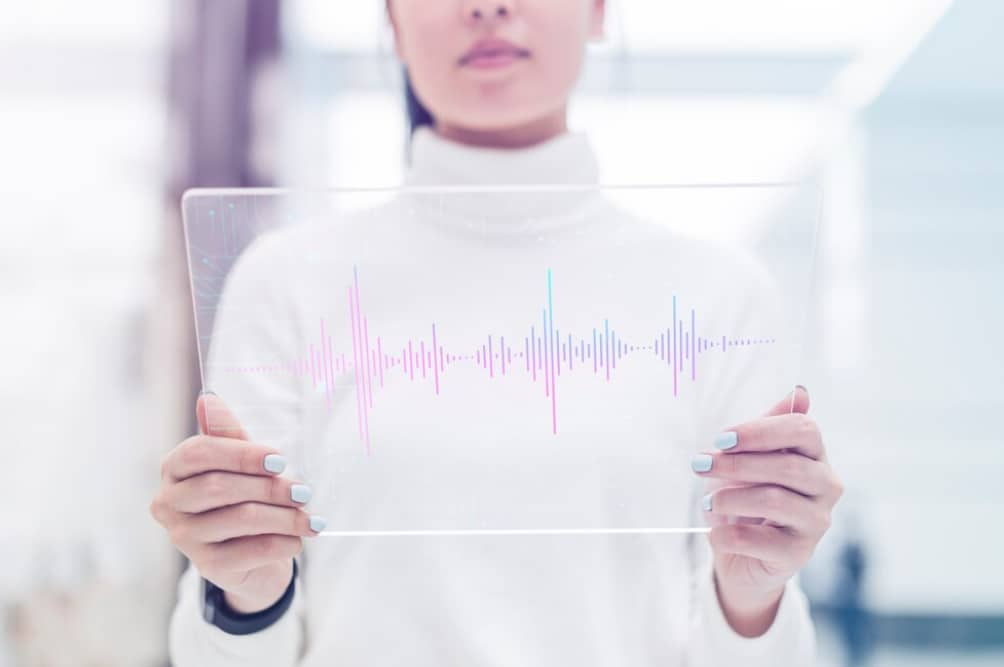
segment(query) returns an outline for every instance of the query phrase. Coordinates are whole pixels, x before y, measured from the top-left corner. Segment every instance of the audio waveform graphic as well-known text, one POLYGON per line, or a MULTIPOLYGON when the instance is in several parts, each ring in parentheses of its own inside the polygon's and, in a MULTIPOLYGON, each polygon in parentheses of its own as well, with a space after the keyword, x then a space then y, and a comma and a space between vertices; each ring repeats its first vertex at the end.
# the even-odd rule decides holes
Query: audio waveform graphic
POLYGON ((606 319, 588 335, 562 331, 556 326, 551 269, 547 269, 547 298, 538 321, 519 337, 486 335, 480 344, 472 349, 454 350, 444 345, 433 321, 426 336, 412 336, 390 347, 383 336, 371 333, 361 300, 358 269, 354 267, 352 284, 347 287, 351 350, 337 351, 324 318, 319 319, 318 339, 293 360, 265 365, 222 366, 224 373, 265 374, 287 373, 310 380, 316 392, 323 391, 331 406, 336 377, 342 373, 354 378, 359 437, 370 454, 370 412, 388 374, 398 373, 411 382, 427 382, 437 396, 452 367, 474 364, 490 381, 520 374, 541 386, 550 410, 552 434, 558 434, 558 391, 562 374, 591 373, 610 381, 628 358, 642 356, 672 372, 674 397, 679 395, 681 380, 697 381, 698 358, 709 353, 724 353, 734 349, 775 344, 772 337, 698 336, 696 309, 678 311, 676 294, 672 296, 672 321, 643 344, 626 341, 606 319))

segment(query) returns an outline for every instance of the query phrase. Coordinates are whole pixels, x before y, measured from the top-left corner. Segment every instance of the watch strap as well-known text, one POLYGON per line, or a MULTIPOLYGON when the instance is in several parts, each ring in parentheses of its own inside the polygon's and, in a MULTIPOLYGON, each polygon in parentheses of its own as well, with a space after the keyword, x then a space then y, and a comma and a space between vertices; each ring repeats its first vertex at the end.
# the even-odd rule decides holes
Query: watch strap
POLYGON ((233 610, 226 602, 223 590, 203 577, 203 616, 206 621, 229 634, 242 635, 254 633, 269 627, 282 617, 292 603, 294 597, 298 566, 294 557, 291 579, 283 595, 272 606, 259 611, 247 614, 233 610))

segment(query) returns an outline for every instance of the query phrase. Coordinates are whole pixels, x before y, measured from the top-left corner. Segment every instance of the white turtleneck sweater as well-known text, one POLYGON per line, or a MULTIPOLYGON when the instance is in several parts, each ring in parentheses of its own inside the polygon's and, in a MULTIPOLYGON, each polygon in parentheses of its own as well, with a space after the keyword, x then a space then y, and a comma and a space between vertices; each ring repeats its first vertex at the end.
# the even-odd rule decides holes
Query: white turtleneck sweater
MULTIPOLYGON (((344 223, 299 226, 263 237, 244 252, 230 273, 218 310, 206 381, 235 411, 253 439, 281 448, 292 464, 284 474, 306 480, 315 490, 308 511, 326 516, 329 530, 664 527, 698 525, 700 488, 688 466, 691 453, 708 450, 716 430, 759 415, 788 389, 769 366, 771 355, 754 350, 704 351, 680 358, 678 397, 667 365, 649 373, 632 362, 659 349, 625 353, 612 381, 567 366, 593 363, 572 345, 555 383, 562 405, 533 385, 525 365, 505 379, 497 366, 486 381, 484 359, 453 362, 440 357, 442 376, 413 380, 401 365, 405 340, 390 341, 394 329, 422 333, 433 316, 446 343, 471 342, 482 332, 521 336, 509 345, 517 364, 525 364, 522 324, 547 326, 545 271, 553 267, 556 302, 552 324, 578 336, 598 323, 589 303, 602 303, 609 321, 634 325, 636 331, 658 331, 670 312, 670 289, 715 308, 702 310, 699 331, 711 348, 721 335, 768 335, 748 329, 764 320, 766 279, 757 265, 735 252, 674 236, 631 218, 595 191, 406 198, 379 205, 344 223), (355 266, 360 271, 360 316, 388 342, 386 378, 375 371, 368 382, 340 363, 340 352, 353 351, 348 286, 355 266), (332 341, 330 386, 307 373, 288 370, 318 339, 318 319, 325 317, 332 341), (520 418, 499 418, 492 405, 517 406, 520 418), (232 369, 254 363, 267 370, 240 374, 232 369), (360 414, 368 403, 365 439, 360 414)), ((306 537, 294 603, 280 620, 254 635, 230 635, 202 620, 198 571, 190 566, 181 578, 170 628, 170 654, 176 667, 371 665, 578 665, 804 665, 812 663, 814 635, 804 596, 794 580, 788 583, 773 626, 759 638, 742 638, 727 624, 718 603, 704 534, 571 534, 306 537)), ((414 134, 407 186, 598 183, 597 161, 585 134, 569 132, 528 149, 510 150, 465 147, 421 128, 414 134)))

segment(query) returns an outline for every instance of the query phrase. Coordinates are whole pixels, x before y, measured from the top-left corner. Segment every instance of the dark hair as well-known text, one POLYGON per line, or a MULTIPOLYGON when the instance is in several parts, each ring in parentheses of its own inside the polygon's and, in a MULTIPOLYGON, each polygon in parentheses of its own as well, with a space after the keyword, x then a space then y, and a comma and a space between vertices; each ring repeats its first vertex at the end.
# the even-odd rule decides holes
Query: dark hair
POLYGON ((417 97, 411 82, 410 77, 406 69, 403 70, 404 87, 407 117, 409 128, 408 136, 414 133, 415 129, 421 126, 427 125, 431 125, 433 121, 432 115, 417 97))

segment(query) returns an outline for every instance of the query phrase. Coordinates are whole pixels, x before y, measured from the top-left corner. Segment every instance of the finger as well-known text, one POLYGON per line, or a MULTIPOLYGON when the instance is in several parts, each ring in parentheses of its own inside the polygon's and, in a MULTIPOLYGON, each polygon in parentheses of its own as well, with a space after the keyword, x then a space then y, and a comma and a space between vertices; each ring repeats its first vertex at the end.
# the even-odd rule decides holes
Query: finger
POLYGON ((804 414, 808 412, 810 405, 809 395, 807 389, 801 385, 796 385, 793 391, 767 411, 764 416, 775 416, 792 413, 797 413, 804 414))
POLYGON ((218 543, 203 545, 199 551, 198 558, 206 571, 248 571, 282 559, 292 557, 300 553, 303 547, 302 538, 293 536, 273 534, 240 537, 218 543))
POLYGON ((709 540, 716 555, 727 554, 741 555, 771 563, 798 563, 805 562, 811 554, 813 546, 811 540, 788 532, 776 526, 743 524, 714 525, 709 534, 709 540))
POLYGON ((310 527, 310 515, 298 508, 288 508, 253 502, 246 502, 189 516, 173 529, 172 541, 176 543, 216 543, 242 536, 269 534, 287 535, 300 537, 317 535, 310 527))
POLYGON ((162 465, 162 473, 176 480, 182 480, 198 474, 213 470, 219 470, 245 474, 268 475, 281 473, 286 464, 284 457, 275 449, 266 446, 237 439, 213 436, 200 435, 191 437, 172 450, 165 459, 162 465))
POLYGON ((742 452, 761 452, 781 450, 791 450, 814 459, 823 459, 824 451, 821 434, 814 420, 800 412, 764 417, 738 425, 718 435, 715 440, 716 447, 721 451, 731 454, 742 452))
POLYGON ((310 501, 312 495, 310 487, 295 480, 273 475, 250 475, 220 471, 211 471, 192 476, 170 486, 166 496, 169 506, 178 512, 198 513, 243 502, 255 501, 279 506, 298 507, 310 501))
POLYGON ((205 392, 198 397, 196 405, 196 414, 202 434, 246 440, 250 439, 237 418, 225 403, 215 393, 205 392))
POLYGON ((828 512, 812 500, 783 487, 772 485, 757 485, 742 487, 726 487, 704 496, 703 507, 710 515, 745 517, 763 519, 801 534, 814 536, 823 534, 829 524, 828 512))
POLYGON ((827 493, 833 485, 829 465, 800 454, 781 452, 758 452, 734 454, 719 452, 712 454, 697 455, 696 460, 701 456, 710 457, 710 469, 704 471, 706 459, 701 459, 695 469, 699 476, 749 484, 771 484, 781 486, 806 496, 819 496, 827 493))

